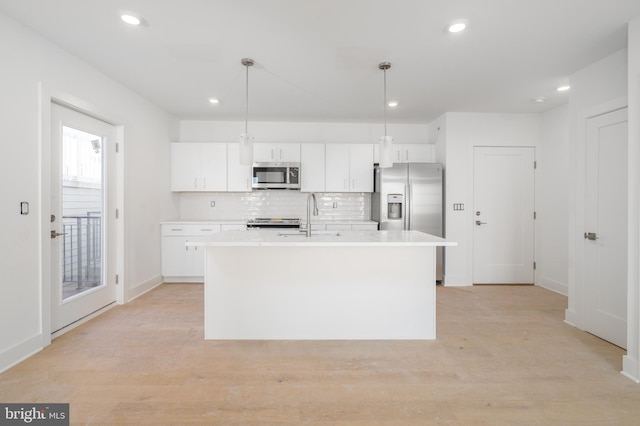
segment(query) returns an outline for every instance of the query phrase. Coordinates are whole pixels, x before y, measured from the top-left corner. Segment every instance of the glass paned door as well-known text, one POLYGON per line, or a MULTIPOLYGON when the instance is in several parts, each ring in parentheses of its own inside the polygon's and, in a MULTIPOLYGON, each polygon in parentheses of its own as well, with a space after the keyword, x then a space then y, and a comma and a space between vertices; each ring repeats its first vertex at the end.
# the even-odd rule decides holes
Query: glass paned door
POLYGON ((115 260, 115 186, 115 127, 109 124, 56 104, 52 104, 51 169, 51 290, 52 297, 51 322, 54 333, 110 304, 115 302, 115 260))

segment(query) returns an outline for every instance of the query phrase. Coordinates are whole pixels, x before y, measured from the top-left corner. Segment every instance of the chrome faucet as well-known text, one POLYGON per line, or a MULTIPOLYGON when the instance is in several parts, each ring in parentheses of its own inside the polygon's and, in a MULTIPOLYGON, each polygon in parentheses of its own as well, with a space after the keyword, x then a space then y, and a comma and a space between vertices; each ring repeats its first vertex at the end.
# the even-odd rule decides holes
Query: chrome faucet
POLYGON ((314 193, 310 193, 308 196, 307 201, 307 221, 306 236, 309 237, 311 236, 311 211, 309 207, 309 202, 311 197, 313 200, 313 215, 316 216, 318 215, 317 199, 314 193))

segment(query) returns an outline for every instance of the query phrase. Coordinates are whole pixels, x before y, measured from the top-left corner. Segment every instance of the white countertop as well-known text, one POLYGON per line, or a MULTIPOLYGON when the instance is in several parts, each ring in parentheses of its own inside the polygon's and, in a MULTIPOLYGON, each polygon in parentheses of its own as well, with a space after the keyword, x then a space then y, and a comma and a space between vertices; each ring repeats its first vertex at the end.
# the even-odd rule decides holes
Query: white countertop
POLYGON ((431 246, 456 246, 457 242, 451 242, 439 237, 416 231, 320 231, 313 232, 310 238, 303 233, 284 230, 280 232, 270 231, 225 231, 212 235, 203 241, 191 241, 186 243, 187 246, 214 247, 229 246, 242 246, 246 247, 257 246, 309 246, 313 247, 322 246, 358 246, 362 247, 387 246, 431 246))
POLYGON ((196 225, 219 224, 246 224, 247 220, 238 220, 186 220, 164 221, 160 222, 161 225, 196 225))
MULTIPOLYGON (((191 224, 195 225, 210 224, 245 224, 249 219, 225 220, 204 219, 202 220, 185 220, 165 221, 159 222, 162 224, 183 224, 187 225, 191 224)), ((356 220, 334 219, 328 219, 316 220, 312 219, 310 223, 315 224, 364 224, 376 224, 377 222, 370 220, 356 220)), ((306 224, 306 219, 301 217, 301 224, 306 224)))

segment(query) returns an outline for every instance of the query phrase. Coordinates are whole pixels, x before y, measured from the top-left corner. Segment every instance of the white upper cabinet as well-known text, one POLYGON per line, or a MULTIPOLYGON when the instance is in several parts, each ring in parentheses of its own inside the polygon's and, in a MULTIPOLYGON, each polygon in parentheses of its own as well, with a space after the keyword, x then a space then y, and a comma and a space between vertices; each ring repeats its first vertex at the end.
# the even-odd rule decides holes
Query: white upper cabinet
POLYGON ((254 143, 254 162, 301 162, 300 144, 292 143, 283 143, 279 144, 271 143, 254 143))
POLYGON ((229 143, 227 146, 227 186, 226 190, 230 192, 247 192, 252 190, 251 183, 251 166, 247 165, 241 165, 239 159, 239 143, 229 143))
POLYGON ((226 191, 227 161, 227 144, 189 143, 172 143, 171 148, 171 191, 226 191))
POLYGON ((350 168, 349 163, 349 144, 326 144, 326 192, 349 192, 349 187, 350 168))
POLYGON ((301 152, 301 192, 324 192, 326 187, 325 184, 326 169, 325 160, 325 144, 310 143, 308 144, 301 144, 300 150, 301 152))
POLYGON ((326 144, 326 192, 373 192, 373 146, 370 144, 326 144))
POLYGON ((373 146, 369 144, 353 144, 349 146, 350 148, 349 158, 350 168, 350 192, 373 192, 373 173, 374 169, 373 154, 373 146))
MULTIPOLYGON (((429 144, 392 144, 392 161, 395 163, 422 162, 435 162, 435 145, 429 144)), ((375 164, 379 162, 379 146, 375 145, 374 160, 375 164)))

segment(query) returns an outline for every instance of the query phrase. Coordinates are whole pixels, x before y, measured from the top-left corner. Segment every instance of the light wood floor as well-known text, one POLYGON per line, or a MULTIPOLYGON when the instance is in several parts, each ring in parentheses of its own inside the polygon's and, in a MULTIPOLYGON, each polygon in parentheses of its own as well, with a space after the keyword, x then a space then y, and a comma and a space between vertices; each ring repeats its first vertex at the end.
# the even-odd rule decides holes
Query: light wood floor
POLYGON ((534 286, 490 286, 459 288, 438 288, 438 340, 432 341, 203 341, 203 287, 198 284, 165 284, 127 305, 117 307, 54 340, 51 346, 0 376, 0 402, 70 402, 71 424, 293 424, 348 425, 352 424, 551 425, 637 425, 640 421, 640 386, 620 375, 623 350, 562 323, 567 298, 534 286))

